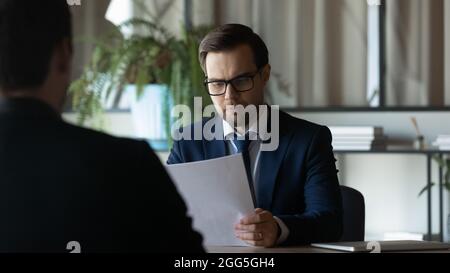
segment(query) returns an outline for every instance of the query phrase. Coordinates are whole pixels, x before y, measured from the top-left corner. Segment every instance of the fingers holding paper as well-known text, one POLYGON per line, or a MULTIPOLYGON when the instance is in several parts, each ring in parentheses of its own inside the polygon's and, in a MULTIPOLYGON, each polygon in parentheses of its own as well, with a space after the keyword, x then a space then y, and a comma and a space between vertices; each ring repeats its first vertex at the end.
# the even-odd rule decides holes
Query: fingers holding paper
POLYGON ((242 240, 248 244, 253 246, 268 247, 272 247, 276 244, 278 237, 279 228, 277 223, 271 212, 260 209, 256 209, 254 213, 245 217, 241 219, 239 223, 235 225, 235 231, 236 237, 242 240))

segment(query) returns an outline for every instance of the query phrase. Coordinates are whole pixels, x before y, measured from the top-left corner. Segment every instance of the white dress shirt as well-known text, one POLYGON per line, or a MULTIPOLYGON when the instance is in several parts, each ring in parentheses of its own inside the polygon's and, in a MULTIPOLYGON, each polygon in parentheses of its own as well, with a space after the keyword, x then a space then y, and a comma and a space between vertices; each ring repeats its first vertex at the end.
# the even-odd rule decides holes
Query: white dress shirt
MULTIPOLYGON (((259 160, 261 152, 261 139, 268 139, 264 137, 259 137, 258 128, 258 122, 253 122, 250 126, 247 133, 252 141, 249 147, 249 152, 251 171, 252 176, 254 185, 255 193, 255 197, 257 191, 260 172, 259 171, 259 160)), ((227 122, 223 119, 223 124, 224 138, 227 144, 227 154, 232 155, 237 153, 237 148, 232 140, 233 137, 236 133, 239 137, 243 136, 238 132, 227 122)), ((279 226, 281 231, 280 236, 277 241, 277 245, 283 243, 287 238, 289 234, 289 230, 282 220, 275 216, 273 217, 277 222, 279 226)), ((261 128, 260 132, 267 133, 266 127, 265 128, 261 128)), ((268 119, 262 114, 260 117, 263 120, 268 119)), ((267 126, 267 122, 263 122, 261 126, 267 126)))

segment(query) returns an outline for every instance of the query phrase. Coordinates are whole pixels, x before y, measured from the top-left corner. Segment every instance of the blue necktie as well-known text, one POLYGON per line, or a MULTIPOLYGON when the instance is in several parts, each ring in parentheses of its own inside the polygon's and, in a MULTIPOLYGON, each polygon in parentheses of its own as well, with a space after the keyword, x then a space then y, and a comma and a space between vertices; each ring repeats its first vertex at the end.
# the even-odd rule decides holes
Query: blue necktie
POLYGON ((256 209, 256 202, 255 193, 252 175, 251 170, 251 165, 249 152, 249 148, 251 141, 248 135, 246 135, 244 139, 240 138, 235 134, 233 140, 232 140, 237 149, 237 153, 242 153, 245 167, 247 174, 248 181, 250 189, 252 195, 253 203, 256 209))

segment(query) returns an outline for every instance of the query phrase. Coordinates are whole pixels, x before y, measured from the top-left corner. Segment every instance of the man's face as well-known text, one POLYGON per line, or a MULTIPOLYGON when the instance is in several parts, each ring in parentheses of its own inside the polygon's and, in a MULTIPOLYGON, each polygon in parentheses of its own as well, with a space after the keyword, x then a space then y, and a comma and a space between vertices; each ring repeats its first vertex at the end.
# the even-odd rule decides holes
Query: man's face
POLYGON ((206 69, 208 81, 227 80, 239 79, 241 76, 246 77, 253 76, 253 88, 245 92, 239 92, 234 88, 232 84, 228 84, 225 94, 220 96, 211 96, 213 102, 217 111, 223 119, 227 118, 226 108, 230 105, 234 106, 241 105, 245 107, 249 105, 253 105, 258 106, 264 104, 264 90, 270 75, 270 66, 268 65, 259 71, 254 61, 253 53, 251 49, 248 45, 241 45, 231 50, 220 52, 209 52, 206 58, 206 69))

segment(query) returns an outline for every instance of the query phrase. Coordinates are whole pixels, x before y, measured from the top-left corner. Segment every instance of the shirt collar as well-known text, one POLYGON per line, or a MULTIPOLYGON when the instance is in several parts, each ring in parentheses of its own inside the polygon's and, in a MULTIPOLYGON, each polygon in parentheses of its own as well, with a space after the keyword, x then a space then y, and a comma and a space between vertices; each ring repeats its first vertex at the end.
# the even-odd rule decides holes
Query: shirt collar
MULTIPOLYGON (((261 111, 262 115, 258 117, 259 119, 251 123, 249 128, 246 134, 249 134, 251 140, 256 139, 266 139, 268 138, 263 138, 262 135, 266 136, 268 132, 267 131, 267 123, 270 121, 267 121, 267 113, 261 111), (258 128, 259 120, 264 120, 267 122, 263 122, 259 131, 261 132, 258 132, 258 128)), ((232 127, 227 121, 223 119, 222 122, 223 126, 224 138, 226 140, 228 140, 232 138, 234 134, 236 134, 241 137, 243 136, 232 127)))

